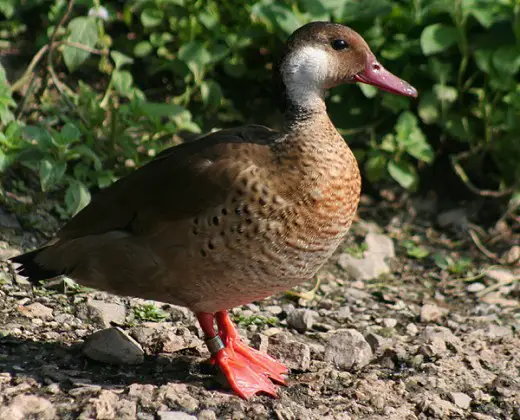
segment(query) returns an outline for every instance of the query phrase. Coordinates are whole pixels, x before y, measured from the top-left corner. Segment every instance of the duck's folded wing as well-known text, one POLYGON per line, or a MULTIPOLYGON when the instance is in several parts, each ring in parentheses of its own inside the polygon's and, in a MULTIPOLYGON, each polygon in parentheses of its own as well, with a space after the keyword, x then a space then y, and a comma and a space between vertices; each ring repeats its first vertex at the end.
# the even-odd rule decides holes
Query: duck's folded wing
POLYGON ((90 204, 66 224, 58 234, 58 241, 68 240, 84 236, 100 234, 116 230, 125 230, 137 234, 147 234, 146 229, 152 229, 158 224, 192 217, 206 208, 223 203, 232 188, 236 177, 247 163, 247 157, 269 153, 269 139, 273 137, 273 131, 262 126, 247 126, 245 127, 221 131, 207 135, 198 140, 168 149, 160 154, 157 158, 128 176, 121 179, 97 195, 90 204), (239 156, 246 156, 242 161, 239 156))

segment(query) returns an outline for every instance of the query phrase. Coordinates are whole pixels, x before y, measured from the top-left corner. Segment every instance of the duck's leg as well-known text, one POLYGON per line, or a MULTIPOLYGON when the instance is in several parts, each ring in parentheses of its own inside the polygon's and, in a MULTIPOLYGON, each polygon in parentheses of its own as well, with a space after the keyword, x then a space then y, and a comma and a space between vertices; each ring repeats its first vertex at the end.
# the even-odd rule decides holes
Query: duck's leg
POLYGON ((227 312, 221 311, 216 313, 216 320, 220 336, 226 347, 232 348, 238 356, 243 359, 245 363, 249 363, 250 367, 256 372, 267 376, 280 384, 285 384, 285 380, 284 375, 288 372, 288 368, 268 355, 258 351, 244 344, 241 340, 238 333, 227 312))
POLYGON ((268 378, 269 377, 281 383, 285 382, 282 376, 288 369, 268 356, 246 346, 242 343, 234 326, 225 312, 217 312, 216 317, 219 333, 217 334, 214 327, 215 314, 211 313, 197 313, 197 318, 206 337, 206 343, 211 353, 211 362, 217 365, 226 377, 232 389, 242 398, 248 399, 257 393, 263 392, 276 397, 276 388, 268 378))

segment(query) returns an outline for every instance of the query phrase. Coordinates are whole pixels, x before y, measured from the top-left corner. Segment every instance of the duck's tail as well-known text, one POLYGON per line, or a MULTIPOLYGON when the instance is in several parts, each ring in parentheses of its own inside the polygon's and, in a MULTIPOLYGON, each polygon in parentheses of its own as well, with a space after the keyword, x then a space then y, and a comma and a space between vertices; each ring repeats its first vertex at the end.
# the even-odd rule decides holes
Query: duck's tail
POLYGON ((54 278, 65 273, 42 266, 36 260, 37 256, 47 247, 43 247, 17 256, 10 259, 11 262, 21 264, 16 270, 17 274, 28 278, 31 283, 37 285, 39 281, 54 278))

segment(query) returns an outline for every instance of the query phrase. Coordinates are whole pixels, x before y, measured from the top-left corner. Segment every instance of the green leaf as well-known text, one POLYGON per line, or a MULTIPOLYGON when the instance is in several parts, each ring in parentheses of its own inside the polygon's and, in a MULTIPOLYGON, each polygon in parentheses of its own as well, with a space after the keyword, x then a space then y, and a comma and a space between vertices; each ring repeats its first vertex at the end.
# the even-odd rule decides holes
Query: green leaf
POLYGON ((133 78, 130 72, 123 70, 114 70, 112 77, 113 84, 116 91, 122 95, 127 97, 131 94, 132 90, 133 78))
POLYGON ((115 69, 119 69, 125 65, 128 64, 132 64, 134 60, 130 57, 129 57, 124 54, 117 51, 111 51, 110 55, 115 64, 115 69))
POLYGON ((397 135, 396 136, 397 143, 409 154, 419 160, 429 163, 433 162, 434 155, 434 151, 427 141, 425 136, 418 125, 418 121, 415 115, 405 110, 400 116, 395 126, 397 135))
POLYGON ((178 56, 188 67, 193 74, 197 82, 202 78, 205 66, 211 61, 211 55, 202 43, 197 41, 193 41, 182 46, 179 50, 178 56))
POLYGON ((81 144, 71 148, 67 152, 67 157, 70 159, 76 159, 81 157, 85 157, 93 162, 95 170, 99 172, 102 168, 102 163, 97 155, 91 148, 84 144, 81 144))
POLYGON ((177 104, 163 103, 145 102, 139 103, 139 110, 143 113, 149 117, 161 118, 164 117, 174 117, 188 111, 185 108, 177 104))
POLYGON ((474 51, 474 58, 478 68, 482 71, 486 73, 490 73, 491 69, 491 61, 495 50, 491 50, 480 48, 474 51))
POLYGON ((387 163, 387 158, 382 154, 377 154, 369 158, 365 163, 364 169, 368 180, 372 182, 376 182, 380 180, 384 177, 387 163))
POLYGON ((382 101, 383 106, 391 111, 395 114, 399 113, 403 110, 407 110, 409 108, 410 104, 409 98, 402 96, 395 95, 389 94, 383 94, 382 101))
POLYGON ((433 86, 433 91, 438 100, 442 102, 453 103, 457 100, 458 92, 456 88, 442 84, 437 84, 433 86))
POLYGON ((6 18, 9 19, 14 15, 15 11, 15 9, 16 1, 8 0, 0 0, 0 12, 3 13, 6 18))
POLYGON ((358 85, 365 97, 370 98, 374 97, 378 92, 378 89, 375 87, 374 86, 362 83, 358 83, 358 85))
POLYGON ((305 12, 309 14, 313 21, 321 21, 330 20, 330 13, 325 5, 327 1, 317 0, 302 0, 303 8, 305 12))
POLYGON ((40 162, 39 170, 40 180, 41 187, 44 192, 49 190, 49 188, 58 184, 62 178, 65 172, 66 168, 66 162, 58 162, 45 159, 40 162))
POLYGON ((4 172, 7 169, 11 163, 11 158, 10 160, 0 148, 0 173, 4 172))
POLYGON ((135 45, 134 50, 134 55, 138 57, 144 57, 148 55, 152 52, 153 48, 149 41, 142 41, 135 45))
POLYGON ((164 18, 164 13, 162 10, 154 8, 146 8, 141 12, 140 18, 142 23, 145 28, 152 28, 157 26, 161 24, 161 23, 164 18))
POLYGON ((40 149, 45 150, 51 149, 56 145, 52 137, 48 131, 40 127, 34 126, 26 126, 23 130, 24 137, 31 141, 31 142, 36 141, 36 142, 40 149))
POLYGON ((394 159, 388 162, 387 167, 388 171, 392 178, 400 184, 404 188, 408 189, 412 189, 416 186, 418 181, 418 177, 414 166, 408 162, 403 161, 397 162, 394 159))
POLYGON ((432 55, 444 51, 456 43, 458 39, 457 31, 454 26, 437 23, 426 27, 421 34, 420 41, 422 50, 425 55, 432 55))
POLYGON ((90 192, 84 184, 78 181, 72 181, 66 191, 65 198, 65 202, 67 210, 71 216, 75 215, 89 203, 91 198, 90 192))
POLYGON ((519 71, 520 67, 520 53, 519 49, 515 46, 503 46, 499 47, 493 55, 492 60, 494 68, 501 73, 509 76, 513 76, 519 71))
POLYGON ((279 2, 272 0, 261 0, 254 5, 251 10, 253 17, 259 18, 272 27, 279 29, 286 34, 290 34, 300 27, 303 23, 293 12, 290 8, 281 2, 279 2))
POLYGON ((219 84, 212 80, 207 80, 202 83, 201 88, 201 96, 205 107, 212 109, 216 109, 220 106, 222 97, 222 92, 219 84))
POLYGON ((411 240, 405 240, 402 242, 402 246, 406 249, 407 253, 407 255, 413 258, 420 259, 422 259, 426 257, 430 254, 428 250, 425 248, 421 246, 416 244, 411 240))
POLYGON ((342 0, 335 8, 331 3, 333 2, 327 1, 328 8, 331 10, 335 17, 345 22, 351 22, 364 20, 365 21, 371 21, 375 19, 389 14, 392 10, 392 3, 388 0, 342 0), (342 4, 343 7, 339 6, 342 4))
MULTIPOLYGON (((66 40, 72 43, 81 44, 89 48, 95 47, 98 39, 98 30, 95 17, 78 17, 70 21, 68 28, 70 34, 66 40)), ((63 50, 63 56, 65 64, 71 73, 75 70, 89 57, 90 53, 84 50, 69 46, 66 46, 63 50)))
MULTIPOLYGON (((470 14, 474 16, 475 18, 484 28, 489 29, 493 24, 495 20, 495 15, 492 9, 488 5, 487 9, 484 5, 484 7, 474 7, 470 10, 470 14)), ((461 3, 464 4, 464 2, 461 3)))
POLYGON ((421 94, 419 103, 418 108, 418 113, 422 121, 426 124, 430 124, 435 123, 439 119, 440 115, 439 111, 437 106, 438 104, 437 100, 434 94, 430 91, 421 94))
POLYGON ((65 144, 68 144, 76 142, 80 139, 81 133, 80 131, 74 124, 70 123, 66 123, 63 127, 60 132, 60 136, 61 136, 65 144))

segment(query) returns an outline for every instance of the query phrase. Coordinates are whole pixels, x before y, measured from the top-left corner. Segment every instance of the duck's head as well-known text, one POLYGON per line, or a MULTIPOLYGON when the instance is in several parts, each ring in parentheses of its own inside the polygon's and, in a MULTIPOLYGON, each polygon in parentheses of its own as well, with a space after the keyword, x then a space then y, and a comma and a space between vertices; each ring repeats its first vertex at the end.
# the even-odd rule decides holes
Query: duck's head
POLYGON ((417 97, 416 89, 384 68, 378 61, 363 38, 353 30, 343 25, 326 22, 314 22, 303 26, 294 32, 286 43, 286 50, 279 67, 280 77, 285 87, 287 97, 292 105, 301 108, 306 108, 322 97, 325 90, 341 84, 359 82, 369 84, 391 93, 412 97, 417 97))

